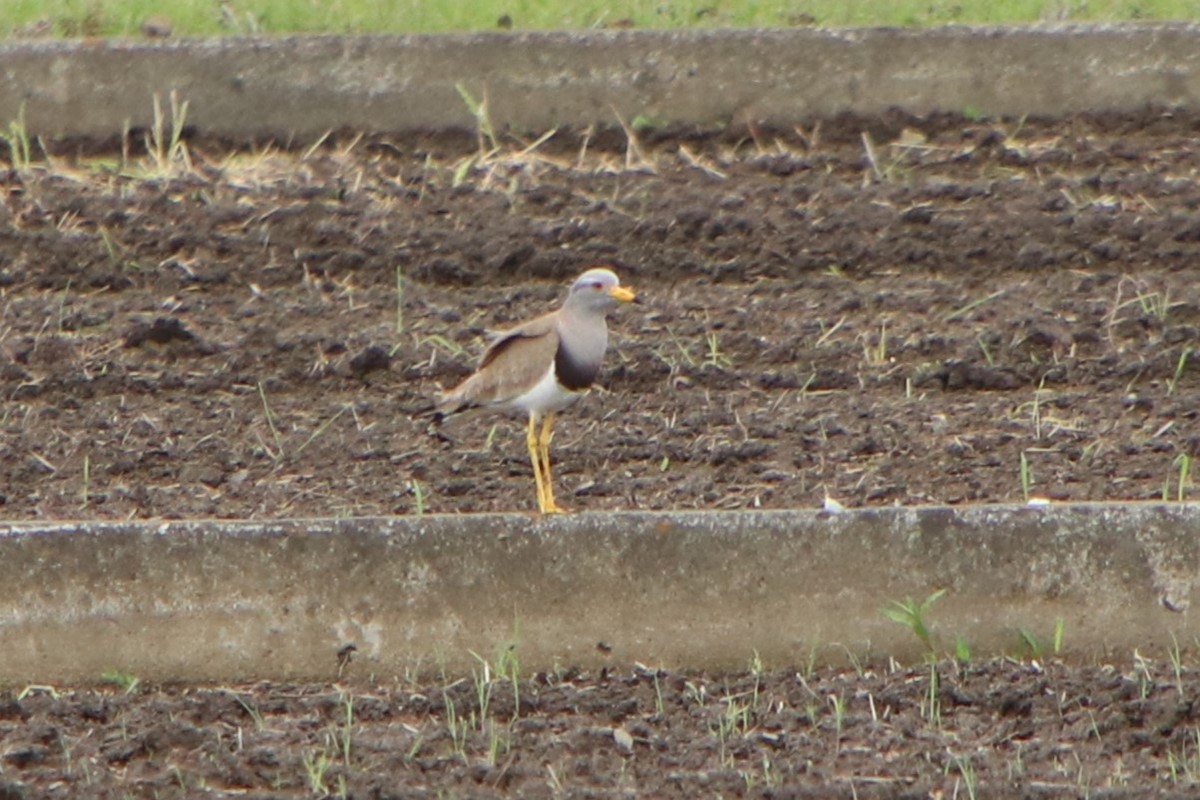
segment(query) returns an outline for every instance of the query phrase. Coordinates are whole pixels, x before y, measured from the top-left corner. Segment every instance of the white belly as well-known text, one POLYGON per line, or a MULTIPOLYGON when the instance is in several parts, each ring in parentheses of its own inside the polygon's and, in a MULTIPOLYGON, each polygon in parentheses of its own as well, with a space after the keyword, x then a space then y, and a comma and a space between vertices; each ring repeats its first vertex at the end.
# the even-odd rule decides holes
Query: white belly
POLYGON ((516 397, 507 404, 512 408, 539 415, 560 410, 576 400, 584 393, 566 390, 559 384, 551 367, 539 382, 526 392, 516 397))

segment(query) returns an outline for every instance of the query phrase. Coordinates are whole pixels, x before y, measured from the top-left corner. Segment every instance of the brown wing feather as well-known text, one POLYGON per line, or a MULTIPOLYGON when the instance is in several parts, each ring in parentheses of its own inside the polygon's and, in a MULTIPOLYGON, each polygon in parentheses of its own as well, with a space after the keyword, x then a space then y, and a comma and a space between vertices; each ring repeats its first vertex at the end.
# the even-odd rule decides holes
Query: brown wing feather
POLYGON ((553 313, 529 321, 513 329, 499 334, 486 351, 476 372, 441 398, 438 403, 438 410, 445 415, 476 406, 485 406, 507 402, 534 386, 544 375, 553 362, 559 343, 553 313))
POLYGON ((488 367, 499 354, 515 340, 521 340, 538 339, 547 335, 554 336, 557 342, 556 324, 557 312, 552 312, 529 320, 511 329, 496 333, 482 357, 476 372, 481 371, 488 367))

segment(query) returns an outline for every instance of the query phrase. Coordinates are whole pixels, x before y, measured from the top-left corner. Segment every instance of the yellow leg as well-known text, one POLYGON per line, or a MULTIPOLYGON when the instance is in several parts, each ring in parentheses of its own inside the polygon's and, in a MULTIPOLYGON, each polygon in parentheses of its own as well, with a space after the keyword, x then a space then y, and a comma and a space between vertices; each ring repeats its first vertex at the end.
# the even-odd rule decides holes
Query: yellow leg
POLYGON ((537 420, 537 415, 530 413, 527 435, 527 443, 533 468, 539 511, 546 512, 546 500, 539 447, 537 420))
POLYGON ((539 455, 541 462, 541 471, 543 484, 542 493, 545 501, 542 507, 543 513, 559 513, 563 511, 555 502, 554 498, 553 483, 549 451, 549 447, 552 437, 552 429, 554 414, 551 412, 546 414, 543 419, 539 441, 539 455))

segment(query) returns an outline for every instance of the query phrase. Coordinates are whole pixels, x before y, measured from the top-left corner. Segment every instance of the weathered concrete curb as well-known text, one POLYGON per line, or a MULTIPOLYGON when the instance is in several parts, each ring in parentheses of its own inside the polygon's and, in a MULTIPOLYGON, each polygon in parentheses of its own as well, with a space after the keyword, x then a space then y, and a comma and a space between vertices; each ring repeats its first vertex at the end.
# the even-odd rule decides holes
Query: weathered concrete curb
POLYGON ((829 30, 625 31, 574 33, 494 33, 430 36, 228 38, 208 40, 2 42, 0 53, 0 123, 16 119, 24 102, 29 130, 48 139, 78 135, 115 137, 126 127, 152 124, 152 96, 177 91, 189 104, 188 121, 202 133, 243 139, 267 135, 311 139, 333 128, 399 132, 475 125, 455 86, 460 84, 486 101, 496 126, 542 131, 558 126, 614 125, 617 117, 709 127, 738 123, 786 123, 848 111, 875 112, 897 105, 915 113, 974 110, 992 115, 1059 114, 1092 109, 1126 109, 1150 103, 1194 105, 1200 98, 1200 26, 1189 24, 1129 24, 1117 26, 829 30))
POLYGON ((709 668, 744 667, 756 650, 767 664, 803 663, 814 649, 824 659, 837 654, 917 656, 913 634, 879 613, 889 602, 947 589, 927 617, 945 649, 960 635, 981 655, 1013 650, 1023 627, 1047 643, 1061 617, 1068 650, 1085 658, 1161 651, 1172 634, 1187 642, 1200 631, 1189 612, 1200 576, 1200 506, 1139 504, 1048 507, 905 508, 856 511, 832 516, 802 511, 584 514, 542 519, 523 515, 455 516, 234 523, 216 521, 0 525, 0 683, 90 680, 114 668, 151 679, 326 678, 336 673, 336 651, 350 642, 359 648, 354 670, 381 676, 468 666, 515 639, 524 669, 549 669, 555 664, 644 663, 709 668))

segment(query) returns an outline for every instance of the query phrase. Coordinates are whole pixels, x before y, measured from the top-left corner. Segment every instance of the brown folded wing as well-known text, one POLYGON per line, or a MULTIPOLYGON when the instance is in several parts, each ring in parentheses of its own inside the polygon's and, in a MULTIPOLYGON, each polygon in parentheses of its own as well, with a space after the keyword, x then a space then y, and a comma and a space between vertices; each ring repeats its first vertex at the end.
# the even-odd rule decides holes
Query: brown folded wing
POLYGON ((472 407, 502 404, 516 398, 536 385, 544 376, 553 363, 559 343, 554 314, 549 314, 537 318, 509 331, 501 333, 486 351, 476 372, 457 387, 444 395, 438 404, 439 412, 449 414, 472 407))

